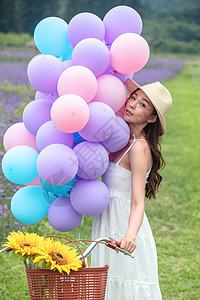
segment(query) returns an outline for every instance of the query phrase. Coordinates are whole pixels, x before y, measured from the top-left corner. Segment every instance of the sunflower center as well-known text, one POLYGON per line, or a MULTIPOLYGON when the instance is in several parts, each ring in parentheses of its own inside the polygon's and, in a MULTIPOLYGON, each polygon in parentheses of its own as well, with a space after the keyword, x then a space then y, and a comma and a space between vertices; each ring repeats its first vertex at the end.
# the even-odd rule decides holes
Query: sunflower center
POLYGON ((62 254, 58 252, 53 251, 50 253, 49 254, 52 258, 58 265, 63 265, 67 264, 67 260, 66 259, 62 254))
POLYGON ((27 247, 32 248, 33 246, 29 243, 24 243, 19 245, 21 246, 19 247, 23 248, 27 247))

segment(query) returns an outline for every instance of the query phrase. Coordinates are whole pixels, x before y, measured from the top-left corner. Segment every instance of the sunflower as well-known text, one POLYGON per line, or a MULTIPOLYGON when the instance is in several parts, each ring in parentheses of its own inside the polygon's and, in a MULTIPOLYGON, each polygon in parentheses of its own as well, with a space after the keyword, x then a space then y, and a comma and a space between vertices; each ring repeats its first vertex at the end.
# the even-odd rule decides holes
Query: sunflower
POLYGON ((60 241, 56 241, 51 238, 47 238, 44 242, 40 247, 39 256, 35 258, 34 263, 40 264, 38 263, 43 260, 43 262, 45 262, 51 265, 51 270, 57 270, 61 273, 66 272, 69 276, 70 270, 73 270, 78 271, 78 269, 82 267, 82 261, 77 257, 77 253, 76 249, 74 249, 61 243, 60 241))
POLYGON ((23 233, 19 231, 17 232, 12 231, 11 234, 6 237, 8 241, 9 242, 4 243, 3 247, 4 246, 6 246, 16 251, 14 252, 17 253, 18 253, 23 256, 29 256, 38 255, 38 249, 43 242, 45 238, 41 237, 35 233, 23 233))

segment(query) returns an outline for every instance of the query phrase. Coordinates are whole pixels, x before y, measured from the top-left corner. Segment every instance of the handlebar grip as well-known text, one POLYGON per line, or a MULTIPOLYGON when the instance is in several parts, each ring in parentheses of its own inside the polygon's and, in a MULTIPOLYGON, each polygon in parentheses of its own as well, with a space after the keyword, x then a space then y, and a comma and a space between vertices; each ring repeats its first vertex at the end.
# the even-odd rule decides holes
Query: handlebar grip
POLYGON ((106 243, 108 244, 106 244, 107 246, 108 247, 115 250, 117 246, 116 245, 116 241, 113 239, 109 237, 110 241, 106 243))
POLYGON ((109 237, 110 241, 108 242, 107 243, 107 247, 108 247, 117 251, 119 251, 123 253, 125 255, 127 255, 131 257, 131 258, 135 258, 134 257, 132 254, 121 248, 116 245, 116 241, 113 239, 109 237))

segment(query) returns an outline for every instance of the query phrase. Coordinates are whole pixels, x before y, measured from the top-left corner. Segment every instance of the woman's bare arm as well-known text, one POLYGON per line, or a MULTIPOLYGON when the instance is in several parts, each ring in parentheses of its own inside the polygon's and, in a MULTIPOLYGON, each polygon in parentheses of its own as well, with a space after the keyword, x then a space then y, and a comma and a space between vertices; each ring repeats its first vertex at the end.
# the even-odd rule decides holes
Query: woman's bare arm
POLYGON ((144 200, 145 184, 147 169, 148 160, 147 151, 147 144, 143 142, 138 141, 131 149, 129 153, 129 160, 131 168, 131 205, 129 218, 128 227, 124 237, 118 242, 118 246, 130 252, 133 252, 136 246, 135 239, 142 223, 144 214, 144 200))

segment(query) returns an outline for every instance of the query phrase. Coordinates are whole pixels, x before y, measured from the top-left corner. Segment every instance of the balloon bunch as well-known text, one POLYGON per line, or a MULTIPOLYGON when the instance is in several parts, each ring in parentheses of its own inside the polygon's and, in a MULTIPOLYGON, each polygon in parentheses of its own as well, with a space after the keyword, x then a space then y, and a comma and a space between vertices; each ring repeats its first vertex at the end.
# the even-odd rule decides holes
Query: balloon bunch
POLYGON ((22 115, 23 121, 8 128, 4 136, 4 145, 6 152, 2 161, 2 169, 8 180, 17 184, 25 185, 14 194, 11 201, 11 209, 16 219, 27 224, 32 224, 38 222, 44 218, 47 213, 50 225, 59 231, 71 231, 80 224, 83 215, 90 216, 98 215, 107 207, 109 199, 109 191, 105 184, 98 179, 105 173, 109 163, 108 152, 115 152, 120 150, 128 143, 130 136, 129 128, 125 121, 120 117, 118 112, 122 109, 126 101, 125 81, 146 64, 149 56, 149 47, 144 38, 140 36, 142 28, 142 20, 138 13, 129 6, 119 6, 110 10, 105 16, 103 21, 97 16, 91 13, 81 13, 74 16, 68 24, 62 19, 55 17, 48 17, 39 22, 35 29, 34 36, 35 44, 41 53, 33 58, 29 63, 27 70, 28 78, 31 85, 37 90, 35 100, 31 101, 25 108, 22 115))

